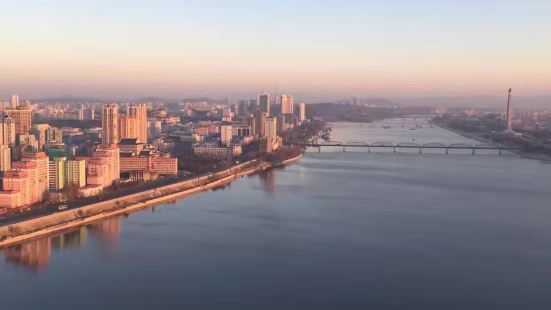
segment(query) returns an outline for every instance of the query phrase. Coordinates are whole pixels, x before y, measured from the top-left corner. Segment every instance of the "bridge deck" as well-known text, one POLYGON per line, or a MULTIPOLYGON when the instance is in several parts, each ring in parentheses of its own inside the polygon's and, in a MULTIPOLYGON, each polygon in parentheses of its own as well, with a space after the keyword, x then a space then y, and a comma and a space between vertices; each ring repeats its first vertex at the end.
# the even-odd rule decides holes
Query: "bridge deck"
POLYGON ((357 148, 394 148, 431 149, 450 149, 483 150, 522 150, 521 148, 517 148, 501 146, 480 146, 458 145, 443 145, 439 146, 429 145, 384 145, 362 144, 303 144, 300 146, 311 147, 334 147, 357 148))

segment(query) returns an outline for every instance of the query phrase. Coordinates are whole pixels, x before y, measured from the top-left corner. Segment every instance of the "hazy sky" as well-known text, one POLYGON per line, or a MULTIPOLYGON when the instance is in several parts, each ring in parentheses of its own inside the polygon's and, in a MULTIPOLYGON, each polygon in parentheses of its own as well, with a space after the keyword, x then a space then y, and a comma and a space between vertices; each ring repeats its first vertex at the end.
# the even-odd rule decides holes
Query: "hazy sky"
POLYGON ((25 97, 72 95, 108 97, 168 96, 241 96, 275 88, 311 98, 330 96, 418 96, 503 95, 511 85, 519 95, 551 95, 551 0, 486 0, 440 1, 298 0, 176 0, 0 0, 0 97, 5 98, 13 92, 25 97))

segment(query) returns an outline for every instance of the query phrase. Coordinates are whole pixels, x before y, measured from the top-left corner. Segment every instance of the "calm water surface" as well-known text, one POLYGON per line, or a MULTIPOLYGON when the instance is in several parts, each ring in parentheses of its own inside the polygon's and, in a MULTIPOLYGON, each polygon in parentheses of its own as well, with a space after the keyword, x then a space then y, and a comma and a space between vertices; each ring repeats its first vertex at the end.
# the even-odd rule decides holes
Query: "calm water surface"
MULTIPOLYGON (((368 154, 363 149, 343 154, 326 149, 308 153, 303 160, 292 166, 236 181, 227 188, 198 195, 123 218, 116 218, 66 234, 35 241, 3 251, 0 267, 0 309, 426 309, 551 309, 551 164, 510 156, 457 154, 394 154, 384 151, 368 154)), ((439 128, 427 126, 413 130, 396 125, 384 130, 379 122, 373 126, 354 124, 334 124, 334 141, 476 143, 439 128)))

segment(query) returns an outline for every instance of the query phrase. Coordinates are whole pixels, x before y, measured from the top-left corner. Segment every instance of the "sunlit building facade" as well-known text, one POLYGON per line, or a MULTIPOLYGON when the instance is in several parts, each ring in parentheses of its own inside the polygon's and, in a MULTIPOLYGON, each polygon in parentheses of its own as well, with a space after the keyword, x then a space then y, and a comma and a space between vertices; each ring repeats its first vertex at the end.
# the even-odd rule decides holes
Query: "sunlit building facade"
POLYGON ((19 107, 15 109, 14 108, 5 110, 5 112, 13 121, 15 125, 15 135, 24 134, 28 134, 32 126, 32 111, 24 107, 19 107))
POLYGON ((148 105, 144 103, 140 104, 131 104, 127 109, 127 114, 130 116, 134 116, 136 120, 136 136, 132 137, 126 137, 129 138, 138 138, 141 142, 146 143, 148 142, 148 126, 147 115, 148 105))
POLYGON ((117 144, 119 140, 118 119, 118 111, 119 107, 115 104, 105 104, 102 108, 102 143, 109 145, 117 144))

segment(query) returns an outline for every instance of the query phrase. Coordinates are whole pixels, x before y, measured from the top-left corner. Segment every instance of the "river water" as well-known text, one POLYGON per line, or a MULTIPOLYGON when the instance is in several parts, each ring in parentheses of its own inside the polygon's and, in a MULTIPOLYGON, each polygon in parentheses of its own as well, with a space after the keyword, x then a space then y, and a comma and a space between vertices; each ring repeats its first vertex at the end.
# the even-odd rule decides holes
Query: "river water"
MULTIPOLYGON (((0 309, 551 309, 551 164, 510 155, 500 156, 492 152, 476 155, 458 151, 446 156, 441 150, 419 155, 416 150, 393 152, 375 150, 369 154, 365 149, 348 150, 345 154, 336 148, 309 151, 301 161, 291 166, 238 180, 226 188, 201 194, 125 217, 116 218, 72 232, 27 243, 3 251, 0 263, 0 309)), ((333 141, 444 143, 477 143, 445 130, 427 125, 413 126, 402 120, 392 120, 391 128, 383 129, 383 121, 372 125, 333 124, 333 141)))

